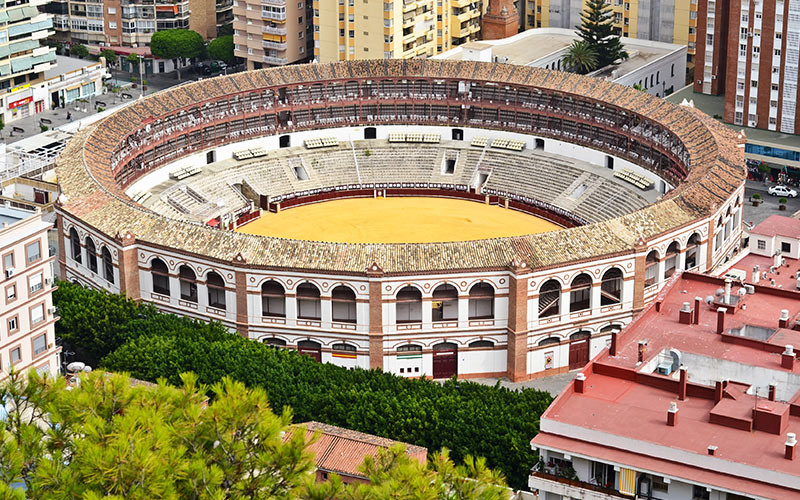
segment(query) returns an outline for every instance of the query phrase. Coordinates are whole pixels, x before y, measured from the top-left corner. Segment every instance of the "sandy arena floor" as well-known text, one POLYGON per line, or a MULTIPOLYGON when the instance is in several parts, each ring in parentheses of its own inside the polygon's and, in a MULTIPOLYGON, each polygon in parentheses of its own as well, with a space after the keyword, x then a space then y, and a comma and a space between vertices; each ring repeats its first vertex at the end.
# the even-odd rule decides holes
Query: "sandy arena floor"
POLYGON ((442 198, 408 197, 382 198, 364 198, 335 200, 292 208, 276 214, 270 213, 242 227, 237 231, 253 234, 293 239, 355 243, 414 243, 460 241, 538 233, 559 229, 557 225, 545 220, 516 211, 471 201, 442 198))

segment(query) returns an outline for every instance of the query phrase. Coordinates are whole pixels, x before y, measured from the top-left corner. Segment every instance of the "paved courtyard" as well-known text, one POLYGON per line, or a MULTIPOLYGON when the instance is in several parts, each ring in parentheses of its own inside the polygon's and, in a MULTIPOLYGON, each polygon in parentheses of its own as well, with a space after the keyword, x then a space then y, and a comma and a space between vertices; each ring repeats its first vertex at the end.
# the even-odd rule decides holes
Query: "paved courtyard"
POLYGON ((480 383, 486 385, 494 385, 500 380, 500 385, 507 388, 517 390, 523 388, 532 388, 548 392, 554 396, 558 395, 573 379, 579 371, 575 371, 569 372, 522 382, 511 382, 507 379, 494 379, 489 378, 481 379, 472 379, 469 381, 480 383))

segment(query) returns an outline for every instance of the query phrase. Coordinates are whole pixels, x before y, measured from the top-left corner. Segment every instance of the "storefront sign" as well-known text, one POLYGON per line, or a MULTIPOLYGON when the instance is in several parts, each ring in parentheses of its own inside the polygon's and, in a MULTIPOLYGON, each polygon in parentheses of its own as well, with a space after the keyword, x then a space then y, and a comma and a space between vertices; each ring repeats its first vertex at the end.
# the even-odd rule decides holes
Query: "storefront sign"
POLYGON ((10 109, 14 109, 21 106, 25 105, 33 101, 33 97, 29 95, 29 97, 20 100, 14 101, 9 103, 8 108, 10 109))
POLYGON ((28 83, 26 84, 12 88, 11 88, 9 92, 12 93, 25 89, 30 87, 30 84, 28 83))

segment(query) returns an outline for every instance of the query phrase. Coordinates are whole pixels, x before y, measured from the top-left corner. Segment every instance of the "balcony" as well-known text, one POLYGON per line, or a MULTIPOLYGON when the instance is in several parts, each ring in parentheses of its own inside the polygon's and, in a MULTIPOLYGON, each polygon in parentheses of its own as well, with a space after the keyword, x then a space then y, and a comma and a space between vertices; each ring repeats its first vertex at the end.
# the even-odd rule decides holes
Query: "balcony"
POLYGON ((287 29, 284 27, 276 27, 264 26, 262 29, 262 33, 277 35, 284 35, 284 37, 287 33, 287 29))
POLYGON ((261 13, 262 18, 276 21, 280 21, 284 22, 286 19, 286 12, 271 12, 262 10, 262 15, 261 13))
POLYGON ((631 497, 623 494, 617 490, 563 477, 558 475, 533 470, 529 478, 529 487, 534 490, 544 491, 560 495, 566 498, 579 498, 583 500, 607 500, 610 498, 617 498, 629 500, 631 497))
POLYGON ((288 64, 288 59, 286 58, 275 57, 269 56, 263 56, 263 62, 268 64, 279 65, 284 65, 288 64))
POLYGON ((262 40, 262 45, 264 48, 280 50, 286 50, 287 48, 287 43, 285 42, 280 42, 268 41, 264 40, 263 42, 262 40))
POLYGON ((264 5, 268 5, 284 7, 286 4, 286 0, 261 0, 261 4, 264 5))

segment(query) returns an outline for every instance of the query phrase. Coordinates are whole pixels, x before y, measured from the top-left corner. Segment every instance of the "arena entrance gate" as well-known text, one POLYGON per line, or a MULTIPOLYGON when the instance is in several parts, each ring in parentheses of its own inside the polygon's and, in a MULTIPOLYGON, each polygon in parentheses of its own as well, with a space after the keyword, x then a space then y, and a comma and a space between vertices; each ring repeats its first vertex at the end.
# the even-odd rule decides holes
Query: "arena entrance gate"
POLYGON ((310 357, 318 362, 321 362, 321 344, 313 341, 304 340, 298 342, 298 352, 302 355, 306 355, 310 357))
POLYGON ((586 331, 580 331, 570 335, 569 354, 569 369, 572 370, 581 368, 587 364, 589 360, 590 332, 586 331))
POLYGON ((449 378, 458 373, 458 349, 457 345, 453 343, 445 342, 433 346, 433 379, 449 378))

